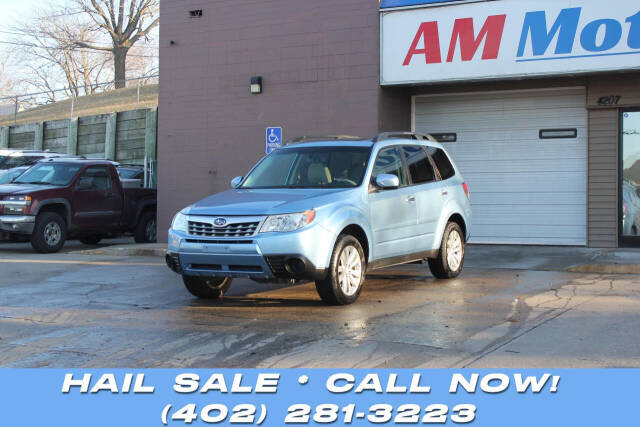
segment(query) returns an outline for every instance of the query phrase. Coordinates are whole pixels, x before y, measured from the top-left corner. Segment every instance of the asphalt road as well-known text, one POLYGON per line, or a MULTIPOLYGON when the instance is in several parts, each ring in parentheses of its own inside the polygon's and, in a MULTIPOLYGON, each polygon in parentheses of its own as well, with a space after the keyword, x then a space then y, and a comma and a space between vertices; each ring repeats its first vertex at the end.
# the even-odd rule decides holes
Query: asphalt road
POLYGON ((373 368, 456 367, 491 368, 640 367, 640 278, 636 275, 605 275, 523 270, 467 268, 459 279, 448 281, 436 281, 424 266, 412 265, 370 274, 359 302, 347 307, 328 307, 321 303, 312 284, 290 286, 257 284, 247 280, 236 280, 225 299, 213 302, 199 301, 186 292, 179 278, 158 259, 79 255, 77 251, 86 248, 73 242, 59 255, 34 255, 27 245, 0 245, 0 367, 129 368, 221 368, 244 367, 282 368, 295 367, 373 368))

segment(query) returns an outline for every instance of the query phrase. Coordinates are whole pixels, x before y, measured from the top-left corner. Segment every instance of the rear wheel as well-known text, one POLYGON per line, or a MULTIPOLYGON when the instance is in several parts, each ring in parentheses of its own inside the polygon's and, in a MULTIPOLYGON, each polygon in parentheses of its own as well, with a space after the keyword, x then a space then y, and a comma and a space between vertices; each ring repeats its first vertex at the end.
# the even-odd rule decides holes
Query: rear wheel
POLYGON ((134 232, 134 238, 136 243, 155 243, 157 240, 157 235, 156 212, 146 212, 143 213, 137 226, 134 232))
POLYGON ((346 305, 355 302, 359 296, 364 282, 366 270, 366 261, 362 247, 358 240, 354 237, 350 235, 341 235, 338 239, 332 255, 328 274, 326 278, 315 282, 317 291, 319 295, 325 303, 333 305, 346 305))
POLYGON ((449 279, 457 277, 461 273, 464 261, 465 249, 464 235, 459 225, 450 221, 446 227, 443 236, 440 249, 437 258, 427 260, 432 273, 436 278, 443 279, 449 279))
POLYGON ((226 293, 230 287, 232 282, 232 278, 217 278, 207 277, 189 276, 183 275, 183 281, 188 291, 195 296, 202 299, 218 299, 226 293))
POLYGON ((58 214, 54 212, 45 212, 38 215, 33 232, 31 236, 31 244, 34 250, 41 253, 55 253, 62 249, 66 240, 67 232, 67 227, 63 218, 58 214))

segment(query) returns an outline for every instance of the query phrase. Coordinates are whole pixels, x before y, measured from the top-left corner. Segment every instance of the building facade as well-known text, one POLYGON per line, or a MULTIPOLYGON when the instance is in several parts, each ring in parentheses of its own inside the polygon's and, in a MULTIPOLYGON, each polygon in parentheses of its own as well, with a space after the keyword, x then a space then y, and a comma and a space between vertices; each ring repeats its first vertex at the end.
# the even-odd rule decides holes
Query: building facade
POLYGON ((231 177, 242 175, 265 154, 265 131, 269 126, 282 127, 284 140, 303 135, 341 134, 371 136, 383 131, 410 130, 432 134, 447 147, 471 187, 474 214, 473 243, 548 244, 612 248, 639 244, 640 219, 640 5, 631 0, 617 0, 615 9, 595 0, 542 2, 531 0, 462 1, 396 0, 313 1, 309 0, 188 0, 162 3, 160 108, 159 113, 159 227, 166 230, 174 213, 205 196, 228 188, 231 177), (261 94, 251 94, 249 88, 254 77, 261 77, 261 94))

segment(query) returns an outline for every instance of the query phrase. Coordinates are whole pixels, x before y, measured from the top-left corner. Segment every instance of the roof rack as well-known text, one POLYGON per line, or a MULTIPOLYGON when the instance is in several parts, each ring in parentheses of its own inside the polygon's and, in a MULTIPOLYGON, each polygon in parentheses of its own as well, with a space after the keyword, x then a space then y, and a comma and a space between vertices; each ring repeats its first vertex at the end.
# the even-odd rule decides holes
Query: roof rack
POLYGON ((294 138, 284 144, 285 145, 289 145, 303 143, 323 141, 361 141, 364 139, 356 136, 344 135, 328 135, 324 136, 303 136, 294 138))
POLYGON ((374 137, 372 141, 375 143, 387 140, 394 139, 405 139, 423 141, 438 142, 434 137, 430 135, 410 132, 384 132, 386 133, 381 133, 374 137))

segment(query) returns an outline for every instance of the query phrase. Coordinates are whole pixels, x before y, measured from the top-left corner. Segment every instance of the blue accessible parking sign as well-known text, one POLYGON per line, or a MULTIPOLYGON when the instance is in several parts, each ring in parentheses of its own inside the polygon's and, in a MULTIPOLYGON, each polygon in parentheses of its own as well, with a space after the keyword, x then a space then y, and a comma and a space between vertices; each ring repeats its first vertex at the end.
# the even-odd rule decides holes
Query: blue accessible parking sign
POLYGON ((268 127, 266 130, 266 154, 270 154, 270 153, 278 148, 282 145, 282 127, 268 127))

